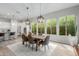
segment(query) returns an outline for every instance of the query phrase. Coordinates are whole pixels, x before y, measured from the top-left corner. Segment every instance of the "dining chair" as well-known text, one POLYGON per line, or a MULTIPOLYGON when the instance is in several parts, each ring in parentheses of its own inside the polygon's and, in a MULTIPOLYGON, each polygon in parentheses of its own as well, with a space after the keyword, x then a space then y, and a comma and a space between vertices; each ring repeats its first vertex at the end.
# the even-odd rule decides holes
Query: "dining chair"
POLYGON ((42 43, 42 47, 43 45, 46 51, 46 46, 47 46, 49 50, 49 40, 50 36, 46 36, 45 40, 40 42, 41 45, 42 43))
POLYGON ((27 45, 28 39, 23 33, 22 36, 22 42, 23 46, 26 41, 26 47, 27 45))
POLYGON ((28 35, 28 36, 29 48, 31 44, 32 46, 32 51, 35 43, 34 38, 30 35, 28 35))

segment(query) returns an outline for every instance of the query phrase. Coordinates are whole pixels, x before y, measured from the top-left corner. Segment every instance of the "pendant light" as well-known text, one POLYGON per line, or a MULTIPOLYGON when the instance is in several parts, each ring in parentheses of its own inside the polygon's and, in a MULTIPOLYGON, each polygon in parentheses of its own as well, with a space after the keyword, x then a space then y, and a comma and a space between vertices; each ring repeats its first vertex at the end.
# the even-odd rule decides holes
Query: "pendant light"
POLYGON ((29 7, 26 7, 27 11, 27 17, 26 22, 25 20, 26 25, 30 25, 30 19, 28 18, 29 16, 29 10, 28 12, 29 7))
POLYGON ((40 5, 40 16, 37 17, 37 21, 40 23, 44 22, 44 18, 41 14, 41 2, 40 5))

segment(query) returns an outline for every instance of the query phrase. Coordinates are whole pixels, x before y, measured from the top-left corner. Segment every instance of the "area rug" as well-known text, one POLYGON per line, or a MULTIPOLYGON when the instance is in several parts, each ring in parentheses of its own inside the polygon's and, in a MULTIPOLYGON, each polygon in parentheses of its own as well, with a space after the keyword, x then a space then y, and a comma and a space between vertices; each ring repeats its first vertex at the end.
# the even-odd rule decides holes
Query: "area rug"
POLYGON ((35 46, 33 50, 32 49, 30 46, 29 48, 24 45, 23 46, 21 42, 19 42, 11 45, 6 46, 17 56, 75 56, 74 49, 70 46, 61 44, 57 44, 50 42, 49 44, 49 48, 45 48, 47 49, 45 51, 44 47, 42 47, 38 48, 38 51, 35 51, 35 46))

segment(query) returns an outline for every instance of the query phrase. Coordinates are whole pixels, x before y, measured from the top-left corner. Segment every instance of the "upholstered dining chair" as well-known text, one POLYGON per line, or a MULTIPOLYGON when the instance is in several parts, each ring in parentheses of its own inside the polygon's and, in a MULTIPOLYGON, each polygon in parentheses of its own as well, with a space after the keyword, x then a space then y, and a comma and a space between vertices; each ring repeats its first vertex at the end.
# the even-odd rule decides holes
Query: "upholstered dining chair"
POLYGON ((28 36, 29 48, 31 44, 32 46, 32 51, 35 43, 34 39, 30 33, 28 36))
POLYGON ((23 33, 22 36, 22 42, 23 46, 26 41, 26 47, 27 45, 28 39, 23 33))
POLYGON ((49 42, 50 36, 46 36, 45 40, 40 42, 40 43, 45 49, 45 51, 47 46, 49 49, 49 42))

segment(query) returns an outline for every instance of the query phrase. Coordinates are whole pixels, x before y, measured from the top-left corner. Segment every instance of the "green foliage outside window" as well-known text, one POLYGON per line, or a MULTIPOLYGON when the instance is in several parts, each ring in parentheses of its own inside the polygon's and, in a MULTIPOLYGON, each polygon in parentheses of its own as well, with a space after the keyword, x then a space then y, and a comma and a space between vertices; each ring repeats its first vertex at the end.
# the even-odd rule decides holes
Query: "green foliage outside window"
POLYGON ((36 34, 36 23, 32 22, 32 33, 36 34))
POLYGON ((67 16, 67 35, 72 34, 70 35, 75 36, 76 34, 76 21, 75 16, 67 16))
MULTIPOLYGON (((76 34, 77 29, 75 16, 69 15, 71 16, 67 16, 61 17, 59 19, 59 35, 66 35, 67 32, 67 35, 71 34, 73 36, 77 35, 76 34)), ((46 23, 38 23, 38 32, 41 36, 44 32, 45 34, 45 26, 47 26, 47 34, 56 34, 56 19, 54 18, 55 19, 51 19, 47 20, 46 25, 44 24, 46 23)), ((37 24, 33 22, 32 23, 32 31, 35 35, 36 34, 36 30, 37 24)))
POLYGON ((43 35, 41 34, 45 33, 45 23, 38 23, 38 31, 39 35, 43 35))
POLYGON ((76 32, 76 26, 77 28, 76 24, 75 20, 76 22, 75 16, 69 15, 71 16, 65 16, 60 18, 59 23, 59 30, 60 28, 59 33, 61 35, 66 35, 66 31, 67 33, 68 36, 69 34, 73 36, 75 36, 76 32), (67 31, 66 29, 67 27, 67 31))
POLYGON ((55 18, 51 20, 51 22, 52 34, 56 34, 56 19, 55 18))
POLYGON ((51 20, 47 20, 47 34, 51 34, 52 29, 51 26, 51 20))
POLYGON ((56 34, 56 19, 54 18, 55 19, 51 19, 47 20, 47 34, 56 34))
POLYGON ((65 24, 66 22, 65 21, 66 17, 61 17, 59 20, 59 34, 61 35, 65 35, 65 24))

